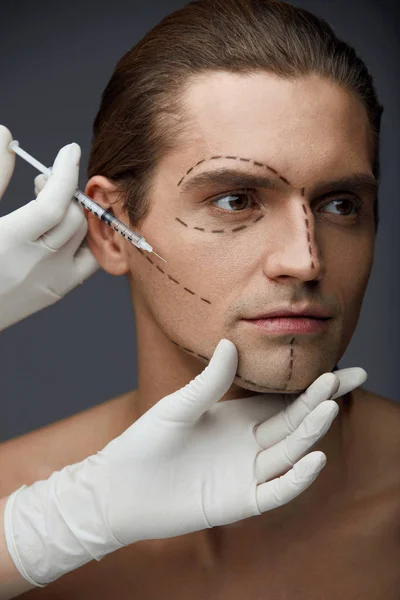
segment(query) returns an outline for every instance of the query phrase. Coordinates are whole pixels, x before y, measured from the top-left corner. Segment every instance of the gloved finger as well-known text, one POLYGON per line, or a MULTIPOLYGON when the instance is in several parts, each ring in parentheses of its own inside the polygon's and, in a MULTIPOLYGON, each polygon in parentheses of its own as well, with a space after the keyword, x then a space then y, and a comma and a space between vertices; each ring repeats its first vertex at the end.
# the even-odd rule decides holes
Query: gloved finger
POLYGON ((366 381, 368 376, 366 371, 364 369, 357 367, 352 368, 346 368, 335 371, 335 375, 339 378, 339 388, 336 392, 330 399, 334 400, 348 393, 357 387, 361 386, 366 381))
POLYGON ((329 400, 323 402, 319 405, 308 415, 305 418, 296 430, 284 439, 273 446, 261 452, 257 455, 255 464, 257 481, 268 481, 284 473, 303 457, 307 451, 309 451, 313 445, 323 437, 331 426, 339 411, 339 407, 336 402, 329 400))
POLYGON ((73 194, 77 187, 79 170, 80 148, 77 144, 71 144, 62 148, 57 155, 51 174, 44 187, 35 200, 23 207, 19 217, 19 234, 20 239, 35 241, 59 223, 63 218, 71 201, 73 194))
POLYGON ((284 409, 259 425, 255 430, 255 438, 262 448, 267 448, 272 446, 284 439, 298 427, 306 416, 322 402, 329 399, 337 390, 339 386, 339 381, 335 374, 331 373, 324 373, 313 382, 306 390, 284 409))
POLYGON ((11 132, 4 126, 0 124, 0 199, 2 198, 9 184, 14 170, 15 162, 15 153, 7 148, 13 139, 11 132))
POLYGON ((341 370, 335 371, 335 373, 324 373, 319 377, 293 402, 282 411, 281 411, 257 427, 255 432, 257 441, 264 448, 268 447, 275 444, 283 439, 297 428, 303 420, 317 405, 326 400, 336 398, 358 387, 366 380, 366 374, 364 370, 360 368, 351 368, 343 375, 341 370))
POLYGON ((35 196, 36 196, 41 192, 45 185, 47 181, 47 179, 43 173, 42 173, 35 177, 34 182, 34 188, 35 196))
POLYGON ((292 469, 282 476, 257 486, 257 501, 259 509, 261 513, 268 511, 283 505, 294 499, 307 489, 312 484, 326 464, 326 457, 324 453, 316 451, 307 455, 297 462, 292 469))
POLYGON ((63 252, 67 255, 73 257, 85 239, 87 234, 88 224, 85 218, 80 227, 63 247, 63 252))
POLYGON ((79 248, 75 255, 74 260, 74 272, 76 277, 75 282, 83 283, 83 282, 98 270, 100 266, 87 244, 83 243, 79 248))
POLYGON ((87 222, 82 209, 74 200, 69 205, 63 219, 54 227, 47 232, 40 238, 44 244, 53 250, 57 250, 63 246, 73 237, 75 233, 83 231, 83 236, 76 247, 78 247, 86 235, 87 231, 87 222))
POLYGON ((229 389, 235 377, 238 359, 236 347, 228 340, 222 339, 217 346, 211 359, 204 371, 188 384, 176 392, 160 400, 152 409, 157 409, 165 420, 169 420, 177 422, 193 422, 200 418, 202 414, 213 406, 229 389))

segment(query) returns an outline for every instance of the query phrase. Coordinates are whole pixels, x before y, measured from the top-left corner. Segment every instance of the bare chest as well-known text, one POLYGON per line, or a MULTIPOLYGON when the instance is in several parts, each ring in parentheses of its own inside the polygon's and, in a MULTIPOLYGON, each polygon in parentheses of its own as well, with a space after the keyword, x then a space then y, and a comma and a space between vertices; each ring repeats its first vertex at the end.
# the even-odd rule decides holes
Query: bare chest
POLYGON ((203 553, 182 538, 161 542, 142 542, 108 556, 98 563, 93 562, 44 589, 28 593, 23 598, 50 598, 54 600, 86 600, 91 597, 100 600, 185 600, 315 600, 400 600, 400 553, 398 533, 385 515, 380 519, 375 515, 370 526, 367 519, 354 518, 350 514, 348 521, 326 523, 317 527, 302 523, 292 531, 295 535, 275 532, 270 539, 263 539, 262 526, 258 536, 242 536, 227 548, 219 548, 217 538, 214 549, 216 558, 203 553))

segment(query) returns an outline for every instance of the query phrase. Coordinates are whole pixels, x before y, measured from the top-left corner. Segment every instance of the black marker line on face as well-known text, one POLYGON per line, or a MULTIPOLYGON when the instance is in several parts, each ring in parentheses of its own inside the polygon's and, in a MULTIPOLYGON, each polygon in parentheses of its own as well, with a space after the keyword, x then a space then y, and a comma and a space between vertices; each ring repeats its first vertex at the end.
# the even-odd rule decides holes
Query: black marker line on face
MULTIPOLYGON (((276 387, 273 388, 261 385, 256 382, 244 378, 238 373, 236 373, 235 378, 241 380, 245 383, 252 385, 266 392, 272 393, 276 393, 280 391, 284 391, 292 393, 301 393, 304 391, 303 389, 293 390, 288 389, 288 384, 292 374, 293 360, 293 348, 294 338, 292 338, 291 343, 291 349, 289 359, 289 375, 284 387, 280 388, 276 387)), ((170 338, 173 344, 179 348, 183 350, 196 357, 209 362, 210 358, 199 354, 188 348, 182 346, 170 338)))
MULTIPOLYGON (((189 288, 185 287, 182 283, 173 277, 159 266, 155 264, 153 260, 148 257, 140 248, 136 248, 144 258, 146 258, 150 264, 156 268, 159 272, 165 276, 171 281, 180 286, 186 292, 192 296, 199 297, 199 295, 195 292, 189 288)), ((209 305, 213 303, 212 302, 200 296, 200 300, 209 305)))
MULTIPOLYGON (((224 233, 236 233, 241 231, 249 227, 249 225, 243 225, 236 227, 232 229, 226 229, 210 230, 194 226, 193 227, 179 218, 175 216, 175 221, 179 223, 184 227, 205 233, 219 234, 224 233)), ((265 215, 259 215, 255 220, 254 218, 253 223, 256 223, 263 219, 265 215)))
MULTIPOLYGON (((208 160, 216 160, 224 158, 231 160, 238 160, 244 162, 251 162, 256 166, 265 168, 271 172, 287 185, 291 186, 289 180, 278 173, 279 172, 269 165, 243 157, 229 156, 213 156, 208 160)), ((294 348, 295 338, 293 337, 290 342, 288 373, 288 378, 282 391, 290 391, 295 393, 299 393, 303 390, 288 390, 288 386, 292 376, 294 359, 294 348)), ((308 213, 304 202, 302 206, 305 216, 306 234, 311 263, 311 268, 315 267, 313 260, 309 227, 308 213)), ((189 169, 176 185, 180 186, 188 174, 198 166, 206 161, 206 159, 202 159, 189 169)), ((261 386, 255 382, 245 379, 244 382, 266 391, 271 391, 281 388, 269 388, 265 386, 261 386)), ((193 355, 206 361, 209 361, 208 357, 203 356, 196 353, 190 349, 182 347, 174 341, 174 344, 193 355)), ((180 282, 164 271, 157 265, 155 265, 157 269, 169 279, 178 285, 182 285, 180 282)), ((249 226, 246 225, 233 228, 229 230, 230 233, 242 231, 249 226)), ((189 228, 188 224, 176 216, 175 220, 183 226, 189 228)), ((196 296, 195 292, 186 287, 182 286, 185 291, 191 295, 196 296)), ((227 232, 227 230, 211 230, 211 233, 217 233, 219 234, 227 232)), ((264 215, 259 215, 252 223, 256 223, 262 219, 264 215)), ((210 301, 200 296, 201 301, 211 305, 210 301)), ((192 227, 198 231, 207 232, 204 228, 192 227)), ((305 197, 305 188, 301 188, 301 196, 305 197)), ((147 260, 153 265, 155 264, 150 258, 146 256, 147 260)), ((240 374, 236 374, 237 379, 243 379, 240 374)), ((144 252, 138 249, 141 254, 144 252)))
POLYGON ((289 363, 289 367, 288 378, 285 384, 285 389, 287 389, 287 387, 292 376, 293 371, 294 351, 294 346, 295 338, 293 337, 290 342, 290 348, 289 363))
MULTIPOLYGON (((306 232, 308 247, 310 258, 310 263, 312 270, 313 268, 314 270, 315 266, 313 259, 313 255, 311 245, 311 238, 309 230, 309 222, 307 209, 304 203, 302 203, 303 213, 304 211, 305 216, 305 220, 306 232)), ((305 188, 301 188, 301 196, 304 197, 305 193, 305 188)))
POLYGON ((203 159, 188 169, 184 175, 177 184, 178 188, 181 185, 189 173, 190 173, 200 164, 213 160, 225 159, 230 160, 246 162, 251 163, 255 166, 264 168, 266 169, 275 175, 283 182, 287 185, 291 186, 290 182, 275 169, 269 165, 265 163, 247 158, 227 155, 225 156, 219 155, 217 156, 213 156, 208 159, 203 159))
MULTIPOLYGON (((213 156, 210 160, 215 160, 224 158, 231 160, 238 160, 244 162, 249 162, 258 167, 263 167, 267 169, 275 175, 288 186, 291 186, 289 180, 283 176, 274 168, 264 163, 247 158, 227 155, 228 156, 213 156)), ((176 221, 186 228, 192 228, 203 233, 211 233, 215 234, 230 233, 236 233, 242 231, 248 227, 248 225, 243 225, 230 229, 206 230, 205 228, 193 227, 179 218, 175 217, 176 221)), ((288 377, 282 390, 288 391, 288 386, 293 374, 294 350, 295 338, 293 337, 290 342, 288 372, 288 377)), ((301 203, 305 217, 305 221, 307 242, 311 263, 311 268, 315 268, 313 257, 309 227, 308 213, 305 204, 301 203)), ((188 174, 192 172, 197 166, 207 161, 203 159, 187 170, 185 175, 180 180, 177 185, 180 186, 188 174)), ((260 386, 255 382, 245 379, 244 382, 265 390, 271 389, 264 386, 260 386)), ((207 360, 209 360, 189 349, 185 348, 185 350, 194 355, 207 360)), ((252 221, 256 223, 262 219, 265 215, 261 215, 252 221)), ((305 188, 301 188, 301 196, 305 197, 305 188)), ((244 379, 238 374, 235 376, 239 379, 244 379)), ((209 302, 203 298, 201 298, 205 302, 209 302)), ((189 291, 186 287, 184 290, 189 291)))

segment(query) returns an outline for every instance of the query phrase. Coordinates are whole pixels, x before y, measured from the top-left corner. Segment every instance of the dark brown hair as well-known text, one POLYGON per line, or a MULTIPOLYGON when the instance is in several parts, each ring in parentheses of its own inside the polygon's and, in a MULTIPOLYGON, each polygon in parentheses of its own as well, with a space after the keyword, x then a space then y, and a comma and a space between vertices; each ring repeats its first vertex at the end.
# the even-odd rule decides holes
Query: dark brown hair
MULTIPOLYGON (((316 74, 335 82, 354 93, 365 107, 371 128, 373 144, 373 173, 379 181, 379 141, 382 107, 379 103, 370 73, 353 48, 336 37, 331 27, 322 19, 305 10, 277 0, 196 0, 169 15, 145 35, 143 39, 120 59, 102 97, 101 105, 95 120, 88 172, 89 176, 102 175, 116 182, 131 223, 137 223, 146 213, 148 206, 148 194, 154 169, 162 155, 172 147, 184 125, 180 103, 182 91, 190 78, 199 73, 221 70, 238 73, 265 71, 287 79, 316 74)), ((375 228, 378 224, 378 206, 375 202, 375 228)))

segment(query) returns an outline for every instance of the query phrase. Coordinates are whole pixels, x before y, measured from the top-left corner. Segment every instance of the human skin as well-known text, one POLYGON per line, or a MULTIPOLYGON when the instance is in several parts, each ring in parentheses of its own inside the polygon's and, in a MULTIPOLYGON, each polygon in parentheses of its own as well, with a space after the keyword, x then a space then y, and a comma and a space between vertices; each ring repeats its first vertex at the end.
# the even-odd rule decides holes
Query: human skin
MULTIPOLYGON (((260 392, 294 393, 304 389, 323 372, 331 371, 346 349, 356 326, 373 259, 374 239, 373 205, 377 190, 370 184, 357 188, 329 183, 362 174, 373 181, 371 132, 365 109, 355 95, 320 77, 310 76, 290 81, 262 72, 246 75, 214 72, 192 77, 182 95, 182 121, 185 125, 172 150, 166 153, 154 170, 150 192, 150 211, 136 227, 168 263, 139 251, 90 214, 88 243, 103 268, 114 275, 128 274, 136 318, 139 355, 139 392, 141 413, 162 395, 180 387, 200 371, 220 339, 226 337, 236 344, 239 355, 238 377, 226 399, 260 392), (315 333, 269 333, 243 320, 283 307, 301 308, 308 304, 325 308, 331 317, 324 329, 315 333), (223 182, 187 187, 199 175, 224 169, 270 178, 275 189, 254 186, 254 191, 247 195, 229 175, 223 182), (156 379, 147 360, 158 366, 156 379)), ((89 180, 86 192, 104 207, 113 209, 116 216, 128 224, 127 214, 123 212, 113 183, 100 175, 89 180)))
MULTIPOLYGON (((95 217, 89 216, 89 244, 105 270, 117 276, 128 272, 135 306, 138 339, 139 389, 37 432, 3 447, 2 494, 8 494, 24 482, 28 483, 96 452, 125 429, 159 398, 183 385, 202 368, 202 360, 175 345, 172 340, 202 354, 212 334, 222 335, 239 300, 263 297, 267 304, 312 297, 338 310, 334 333, 326 342, 335 345, 332 366, 344 350, 354 328, 372 260, 373 238, 372 196, 361 195, 367 206, 361 219, 331 215, 332 203, 322 215, 316 210, 322 200, 311 191, 323 181, 358 173, 371 173, 367 124, 363 107, 343 91, 321 80, 277 81, 270 77, 248 80, 245 90, 235 100, 232 88, 242 90, 237 76, 217 75, 225 79, 223 95, 220 80, 197 81, 186 95, 199 127, 194 131, 193 121, 180 151, 164 157, 154 176, 151 209, 139 229, 169 264, 155 263, 183 284, 175 284, 135 249, 95 217), (252 153, 257 161, 273 160, 294 187, 288 196, 267 196, 273 227, 266 217, 237 234, 249 234, 258 245, 245 244, 233 271, 229 248, 222 252, 222 234, 209 234, 203 244, 191 242, 191 235, 205 233, 174 222, 175 216, 201 229, 210 226, 205 218, 196 217, 189 197, 175 195, 181 177, 202 157, 230 151, 212 139, 225 136, 232 152, 252 153), (310 254, 300 233, 302 202, 311 213, 309 226, 313 255, 319 258, 319 276, 312 279, 310 254), (198 295, 215 302, 207 313, 198 295), (10 469, 8 458, 17 448, 20 454, 10 469), (196 297, 182 289, 197 283, 196 297), (298 197, 296 190, 302 183, 309 195, 298 197), (208 265, 200 262, 213 243, 208 265), (263 97, 256 119, 257 90, 263 97), (278 138, 286 133, 286 146, 279 148, 278 138), (269 140, 275 156, 266 155, 269 140), (261 256, 248 265, 257 249, 261 256), (170 283, 176 286, 174 293, 166 286, 170 283), (287 234, 282 235, 286 218, 287 234), (218 309, 219 321, 212 313, 218 309)), ((329 459, 322 473, 307 492, 281 508, 230 526, 218 527, 168 540, 146 540, 125 548, 64 577, 44 589, 31 591, 26 597, 77 598, 186 598, 219 600, 223 598, 305 598, 312 600, 362 597, 369 600, 398 598, 399 464, 398 428, 400 423, 398 405, 360 389, 338 400, 340 413, 318 447, 329 459)), ((103 177, 94 177, 86 189, 102 206, 111 207, 119 218, 129 222, 116 200, 114 186, 103 177)), ((241 340, 241 323, 229 328, 244 358, 248 351, 257 362, 251 344, 257 336, 241 340)), ((267 379, 264 370, 283 350, 267 339, 268 361, 253 376, 267 379)), ((231 390, 230 397, 254 393, 243 382, 231 390)), ((319 337, 313 334, 307 343, 312 357, 319 337)), ((308 338, 300 335, 295 359, 301 361, 298 349, 308 338)), ((306 374, 315 366, 306 364, 306 374)), ((105 347, 105 353, 119 350, 105 347)), ((112 305, 106 311, 112 316, 112 305)))

